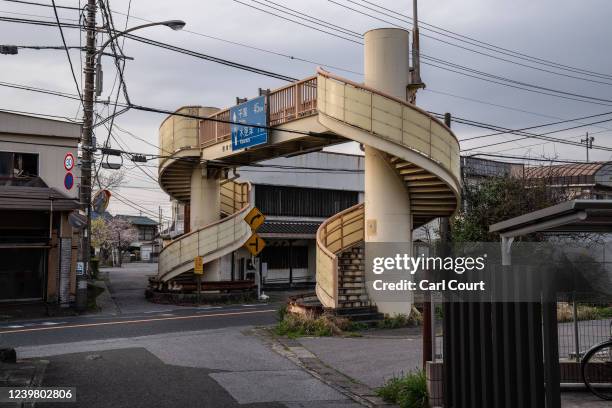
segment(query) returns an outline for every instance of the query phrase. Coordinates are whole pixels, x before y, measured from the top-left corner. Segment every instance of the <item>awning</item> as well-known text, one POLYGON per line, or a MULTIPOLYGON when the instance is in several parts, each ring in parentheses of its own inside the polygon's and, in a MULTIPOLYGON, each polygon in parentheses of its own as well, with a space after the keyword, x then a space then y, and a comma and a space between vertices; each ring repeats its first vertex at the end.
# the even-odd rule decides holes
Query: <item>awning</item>
POLYGON ((506 237, 515 237, 536 232, 612 232, 612 200, 572 200, 566 202, 529 213, 494 224, 489 227, 489 232, 497 232, 506 237))
POLYGON ((4 186, 0 186, 0 210, 48 211, 51 209, 54 211, 70 211, 81 207, 79 201, 68 197, 53 188, 45 187, 4 186))
POLYGON ((274 237, 283 238, 315 238, 317 230, 322 222, 314 221, 302 221, 266 220, 264 224, 258 229, 257 233, 263 237, 276 238, 274 237))

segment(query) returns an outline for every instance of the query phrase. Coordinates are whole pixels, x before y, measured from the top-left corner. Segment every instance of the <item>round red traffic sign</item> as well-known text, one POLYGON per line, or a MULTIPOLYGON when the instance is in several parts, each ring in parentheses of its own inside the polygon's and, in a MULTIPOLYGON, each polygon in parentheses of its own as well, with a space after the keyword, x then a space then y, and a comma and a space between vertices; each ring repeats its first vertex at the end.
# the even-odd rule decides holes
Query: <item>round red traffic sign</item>
POLYGON ((74 166, 74 157, 72 153, 67 153, 64 159, 64 166, 67 171, 71 171, 74 166))

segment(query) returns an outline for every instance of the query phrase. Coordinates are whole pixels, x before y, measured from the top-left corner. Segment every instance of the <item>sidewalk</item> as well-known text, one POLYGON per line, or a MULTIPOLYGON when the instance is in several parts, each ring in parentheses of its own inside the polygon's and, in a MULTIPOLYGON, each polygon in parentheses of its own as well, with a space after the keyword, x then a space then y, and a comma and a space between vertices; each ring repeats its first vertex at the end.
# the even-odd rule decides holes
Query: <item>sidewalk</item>
MULTIPOLYGON (((0 387, 12 387, 16 388, 31 387, 37 387, 42 385, 46 369, 49 362, 48 360, 35 360, 21 361, 19 360, 15 363, 0 363, 0 387)), ((7 403, 0 403, 0 406, 7 407, 12 406, 19 407, 24 406, 33 407, 35 404, 7 403)))
MULTIPOLYGON (((313 367, 317 371, 321 366, 320 373, 333 372, 340 373, 355 382, 350 386, 368 399, 375 389, 381 386, 389 379, 421 367, 421 341, 420 328, 409 328, 405 329, 381 330, 364 331, 362 337, 306 337, 295 340, 284 339, 280 340, 289 350, 302 348, 302 360, 313 367), (366 389, 360 389, 359 384, 366 385, 366 389)), ((586 391, 584 392, 561 392, 562 408, 602 408, 610 406, 610 402, 601 400, 586 391)), ((369 406, 378 406, 374 403, 369 406)))

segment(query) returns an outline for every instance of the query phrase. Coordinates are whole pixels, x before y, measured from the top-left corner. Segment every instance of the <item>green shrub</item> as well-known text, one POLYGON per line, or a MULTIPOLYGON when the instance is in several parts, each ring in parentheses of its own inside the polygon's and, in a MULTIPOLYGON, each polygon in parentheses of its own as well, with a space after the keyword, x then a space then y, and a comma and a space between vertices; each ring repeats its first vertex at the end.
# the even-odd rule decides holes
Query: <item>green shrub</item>
POLYGON ((282 318, 277 325, 275 329, 276 334, 283 335, 293 338, 304 336, 316 336, 318 337, 331 336, 335 334, 340 334, 351 328, 351 322, 347 319, 337 317, 328 315, 315 316, 314 314, 292 314, 285 311, 282 318))
POLYGON ((422 322, 422 315, 417 308, 413 306, 410 315, 402 314, 397 314, 390 316, 386 315, 383 320, 378 323, 378 327, 382 329, 393 329, 405 327, 410 327, 419 326, 422 322))
POLYGON ((285 317, 288 311, 288 306, 285 304, 283 304, 277 311, 277 317, 278 321, 282 321, 285 317))
POLYGON ((404 376, 391 378, 385 385, 377 390, 377 394, 387 402, 397 404, 402 408, 428 408, 428 396, 425 372, 421 370, 416 370, 404 376))
MULTIPOLYGON (((606 319, 612 317, 612 307, 598 306, 578 305, 577 310, 577 317, 579 321, 590 320, 595 320, 606 319)), ((561 302, 557 304, 557 316, 558 322, 573 322, 573 305, 565 302, 561 302)))

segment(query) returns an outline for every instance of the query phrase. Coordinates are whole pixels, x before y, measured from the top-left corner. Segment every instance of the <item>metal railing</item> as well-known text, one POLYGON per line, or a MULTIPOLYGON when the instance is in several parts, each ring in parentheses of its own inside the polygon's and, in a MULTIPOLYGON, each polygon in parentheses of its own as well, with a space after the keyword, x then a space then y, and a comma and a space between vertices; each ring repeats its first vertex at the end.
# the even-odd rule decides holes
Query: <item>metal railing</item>
MULTIPOLYGON (((313 76, 272 91, 267 96, 269 115, 269 126, 275 126, 295 120, 304 117, 316 114, 317 110, 317 76, 313 76)), ((206 120, 200 120, 199 141, 201 146, 205 147, 231 139, 231 131, 230 124, 222 122, 206 120)), ((230 121, 230 110, 228 108, 211 115, 210 118, 222 121, 230 121)))
POLYGON ((364 240, 364 220, 365 208, 363 203, 349 208, 333 216, 324 222, 317 231, 316 240, 317 245, 316 254, 317 265, 316 272, 316 292, 319 299, 322 303, 324 307, 333 308, 338 308, 338 254, 353 245, 364 240))

